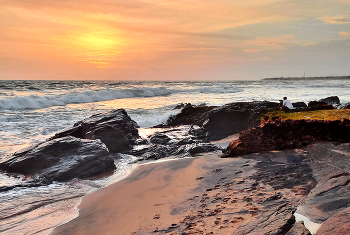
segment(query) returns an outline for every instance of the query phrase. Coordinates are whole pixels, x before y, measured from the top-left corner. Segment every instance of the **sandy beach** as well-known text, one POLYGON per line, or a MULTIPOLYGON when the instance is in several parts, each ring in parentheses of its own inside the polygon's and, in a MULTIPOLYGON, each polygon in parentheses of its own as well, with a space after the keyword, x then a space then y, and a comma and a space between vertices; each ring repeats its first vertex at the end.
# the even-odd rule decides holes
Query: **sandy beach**
MULTIPOLYGON (((160 163, 153 163, 140 165, 129 177, 106 188, 84 197, 79 209, 79 216, 70 222, 56 229, 53 234, 149 234, 155 231, 165 232, 174 229, 179 228, 186 216, 196 213, 198 199, 209 198, 214 194, 216 195, 215 190, 206 187, 216 185, 217 177, 222 175, 222 167, 231 165, 231 170, 225 173, 235 174, 248 161, 241 158, 233 159, 220 159, 217 154, 209 154, 199 157, 165 161, 160 163)), ((207 204, 200 202, 199 206, 205 211, 214 212, 222 207, 213 203, 212 208, 203 206, 207 204)), ((214 215, 212 224, 205 226, 203 223, 202 230, 209 234, 215 226, 216 217, 214 215)), ((224 230, 219 234, 225 234, 224 230)))
MULTIPOLYGON (((219 158, 219 154, 207 154, 193 158, 181 159, 141 165, 127 178, 108 187, 84 197, 79 208, 79 216, 70 222, 57 228, 53 234, 147 234, 155 233, 186 234, 227 234, 235 232, 239 226, 247 223, 266 210, 262 202, 278 192, 268 185, 260 184, 250 177, 257 171, 253 168, 257 160, 242 158, 219 158)), ((288 191, 282 189, 277 191, 287 195, 288 191)))
MULTIPOLYGON (((56 228, 52 234, 116 234, 120 235, 133 234, 139 235, 144 234, 233 234, 237 235, 250 234, 288 234, 295 222, 294 212, 301 213, 320 224, 343 210, 347 206, 343 205, 344 191, 348 190, 348 185, 343 182, 349 177, 341 173, 340 164, 347 158, 344 152, 350 147, 346 144, 340 145, 318 143, 304 149, 297 149, 265 152, 236 158, 220 158, 218 153, 203 154, 196 157, 142 164, 129 176, 123 180, 101 190, 85 196, 79 206, 79 216, 68 223, 56 228), (333 155, 334 159, 324 163, 317 159, 325 155, 333 155), (343 190, 338 192, 331 189, 339 187, 343 190), (333 208, 323 208, 331 202, 333 208), (297 211, 298 206, 301 210, 297 211)), ((311 232, 315 235, 319 226, 311 232)))

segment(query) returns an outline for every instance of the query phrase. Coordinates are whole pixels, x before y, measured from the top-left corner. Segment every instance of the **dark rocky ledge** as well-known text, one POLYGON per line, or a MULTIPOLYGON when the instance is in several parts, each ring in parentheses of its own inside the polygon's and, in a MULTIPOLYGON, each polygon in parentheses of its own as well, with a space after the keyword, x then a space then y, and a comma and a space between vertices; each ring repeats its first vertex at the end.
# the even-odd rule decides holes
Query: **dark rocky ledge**
POLYGON ((116 110, 113 110, 109 112, 96 114, 88 118, 81 121, 75 123, 73 127, 67 130, 58 133, 54 135, 51 139, 60 138, 66 136, 72 136, 77 138, 86 139, 99 139, 106 145, 110 152, 121 152, 126 151, 132 149, 132 146, 139 137, 138 132, 139 127, 136 122, 131 119, 124 109, 120 109, 116 110))
POLYGON ((224 152, 224 157, 244 155, 245 154, 266 151, 288 149, 299 148, 307 145, 313 142, 318 141, 350 142, 350 120, 346 119, 342 121, 304 120, 288 120, 284 121, 278 120, 267 122, 262 127, 258 127, 247 130, 240 133, 239 139, 232 141, 224 152))
POLYGON ((243 130, 259 125, 262 113, 267 113, 269 108, 278 108, 280 103, 265 101, 255 101, 253 102, 239 102, 227 104, 219 107, 207 106, 195 106, 188 104, 182 109, 181 113, 178 114, 169 118, 166 124, 157 126, 158 127, 189 125, 196 125, 203 128, 204 131, 207 132, 207 140, 218 140, 226 137, 230 135, 238 133, 243 130))
POLYGON ((33 179, 39 179, 48 183, 52 181, 66 181, 75 178, 79 178, 83 179, 102 174, 112 171, 116 169, 114 161, 105 145, 99 140, 86 140, 80 139, 70 136, 56 139, 35 145, 17 152, 12 155, 10 159, 0 163, 0 169, 4 171, 15 173, 27 174, 31 175, 33 179))

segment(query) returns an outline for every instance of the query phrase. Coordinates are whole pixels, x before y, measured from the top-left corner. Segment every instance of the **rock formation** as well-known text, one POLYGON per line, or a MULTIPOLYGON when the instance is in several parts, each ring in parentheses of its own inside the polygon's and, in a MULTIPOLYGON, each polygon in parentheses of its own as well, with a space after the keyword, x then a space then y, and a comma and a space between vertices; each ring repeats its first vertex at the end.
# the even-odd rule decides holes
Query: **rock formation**
POLYGON ((117 110, 113 110, 109 112, 96 114, 88 118, 74 124, 74 127, 64 131, 58 133, 51 138, 52 139, 60 138, 66 136, 73 136, 78 138, 87 139, 99 139, 106 145, 110 152, 121 152, 126 151, 131 149, 135 142, 139 138, 138 131, 139 127, 136 122, 131 119, 124 109, 119 109, 117 110))
POLYGON ((262 101, 255 101, 253 102, 239 102, 227 104, 219 107, 198 106, 186 105, 180 113, 174 116, 169 118, 165 126, 193 125, 197 125, 203 128, 208 134, 208 140, 218 140, 226 137, 230 135, 238 133, 243 130, 259 125, 262 112, 263 113, 267 113, 269 108, 278 108, 279 104, 274 102, 262 101))
POLYGON ((334 104, 338 105, 340 104, 340 100, 338 96, 333 96, 325 98, 324 98, 318 101, 320 102, 324 102, 328 104, 328 105, 332 105, 334 104))
POLYGON ((30 174, 32 178, 50 181, 66 181, 75 178, 87 178, 106 173, 116 169, 114 162, 106 146, 100 140, 86 140, 80 139, 70 136, 55 139, 29 147, 13 154, 9 159, 1 163, 0 164, 0 169, 9 172, 25 174, 30 174))
POLYGON ((295 223, 291 230, 285 235, 311 235, 310 231, 307 229, 302 221, 298 221, 300 222, 295 223))
POLYGON ((332 234, 341 235, 346 235, 350 234, 350 208, 348 207, 339 213, 328 219, 328 220, 324 222, 316 234, 317 235, 328 235, 332 234))
POLYGON ((181 156, 192 155, 199 153, 210 152, 218 150, 218 148, 216 145, 208 143, 204 143, 205 138, 206 140, 206 135, 203 135, 201 128, 194 126, 184 126, 163 129, 148 137, 143 146, 139 146, 132 150, 127 153, 138 157, 138 160, 145 160, 152 159, 156 160, 165 157, 177 155, 181 156))
POLYGON ((249 153, 276 150, 299 148, 315 141, 327 141, 350 142, 350 120, 345 119, 344 121, 301 120, 285 120, 287 121, 276 120, 265 123, 263 127, 258 127, 247 130, 240 133, 239 139, 232 141, 224 152, 226 156, 234 156, 243 155, 249 153))

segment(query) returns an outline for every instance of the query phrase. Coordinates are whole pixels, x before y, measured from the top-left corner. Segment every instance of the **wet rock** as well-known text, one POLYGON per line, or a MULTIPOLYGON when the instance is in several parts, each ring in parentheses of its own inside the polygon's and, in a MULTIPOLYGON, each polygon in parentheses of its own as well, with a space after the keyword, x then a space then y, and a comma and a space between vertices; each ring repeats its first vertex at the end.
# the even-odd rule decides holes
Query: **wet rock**
POLYGON ((208 133, 208 140, 216 140, 221 139, 238 132, 258 125, 260 124, 260 117, 262 113, 267 113, 269 108, 278 108, 279 104, 277 103, 265 101, 256 101, 252 102, 240 102, 227 104, 221 107, 205 106, 196 106, 188 104, 182 109, 181 113, 178 114, 169 118, 166 125, 162 125, 161 127, 165 126, 196 125, 202 127, 208 133))
POLYGON ((174 110, 179 109, 181 109, 186 106, 185 105, 184 103, 181 103, 177 105, 174 107, 174 110))
POLYGON ((152 159, 156 160, 158 159, 181 154, 185 155, 187 154, 194 155, 200 153, 210 152, 218 150, 217 146, 212 144, 206 143, 194 143, 196 144, 191 144, 181 145, 179 146, 175 144, 168 145, 154 144, 148 145, 138 149, 130 150, 129 154, 136 156, 141 160, 145 160, 152 159))
POLYGON ((196 106, 189 104, 187 104, 181 111, 180 113, 174 116, 171 116, 167 121, 166 125, 169 126, 191 125, 193 125, 202 126, 204 122, 208 119, 208 112, 214 108, 216 107, 211 106, 196 106))
POLYGON ((138 157, 138 160, 146 160, 151 159, 158 160, 158 159, 167 157, 171 155, 171 153, 175 151, 175 149, 170 146, 163 145, 157 144, 153 144, 145 146, 144 147, 131 150, 129 153, 130 154, 138 157))
POLYGON ((345 119, 344 121, 303 120, 285 120, 287 121, 276 120, 265 123, 263 127, 258 127, 243 131, 239 134, 239 139, 232 141, 224 152, 226 154, 230 156, 237 156, 252 153, 275 150, 299 148, 315 141, 327 141, 350 142, 350 131, 349 120, 345 119))
POLYGON ((294 206, 287 204, 282 204, 265 212, 252 221, 239 227, 232 235, 259 235, 264 234, 275 235, 286 234, 291 228, 295 222, 295 218, 293 214, 297 210, 294 206))
POLYGON ((298 221, 300 222, 295 223, 291 230, 285 235, 311 235, 310 231, 306 228, 303 221, 298 221))
POLYGON ((317 235, 328 235, 332 234, 341 235, 346 235, 350 234, 350 208, 347 208, 325 221, 320 228, 316 234, 317 235))
POLYGON ((283 194, 279 192, 265 199, 265 201, 270 201, 277 200, 281 199, 283 195, 281 195, 283 194))
POLYGON ((130 118, 124 109, 119 109, 117 110, 113 110, 109 112, 92 115, 92 116, 79 122, 75 123, 73 128, 58 133, 54 135, 51 139, 60 138, 66 136, 71 136, 84 139, 90 139, 94 140, 99 139, 106 145, 110 152, 123 152, 131 149, 135 142, 139 138, 138 131, 138 127, 137 123, 130 118))
POLYGON ((203 126, 205 130, 207 130, 209 134, 209 140, 218 140, 247 129, 260 125, 262 113, 267 113, 269 108, 278 108, 279 103, 264 101, 257 101, 253 102, 240 102, 228 104, 211 110, 208 114, 208 119, 203 126))
POLYGON ((340 103, 340 101, 338 97, 339 96, 332 96, 330 97, 329 97, 319 100, 319 102, 324 102, 328 104, 329 105, 334 105, 332 104, 337 105, 341 104, 340 103))
POLYGON ((304 102, 296 102, 292 103, 293 107, 296 108, 304 108, 308 107, 306 103, 304 102))
POLYGON ((166 135, 162 133, 158 133, 160 132, 157 133, 150 138, 150 142, 154 144, 165 144, 171 140, 171 138, 166 135))
POLYGON ((136 156, 141 160, 154 159, 158 159, 170 156, 179 155, 194 155, 199 153, 210 152, 218 150, 218 148, 216 145, 208 143, 203 143, 204 139, 202 138, 206 136, 204 136, 199 127, 187 126, 183 126, 179 127, 173 128, 168 128, 158 132, 153 135, 149 136, 150 144, 142 146, 137 146, 132 150, 127 153, 136 156))
POLYGON ((330 105, 326 103, 328 102, 318 101, 310 101, 308 104, 308 111, 319 110, 323 110, 334 109, 333 105, 330 105))
POLYGON ((344 109, 350 109, 350 103, 346 103, 343 108, 344 109))
POLYGON ((10 159, 0 163, 0 169, 9 172, 25 174, 30 174, 34 178, 44 179, 50 181, 66 181, 75 178, 87 178, 115 170, 116 168, 114 162, 106 146, 99 140, 84 140, 69 136, 52 140, 29 147, 13 154, 10 159))

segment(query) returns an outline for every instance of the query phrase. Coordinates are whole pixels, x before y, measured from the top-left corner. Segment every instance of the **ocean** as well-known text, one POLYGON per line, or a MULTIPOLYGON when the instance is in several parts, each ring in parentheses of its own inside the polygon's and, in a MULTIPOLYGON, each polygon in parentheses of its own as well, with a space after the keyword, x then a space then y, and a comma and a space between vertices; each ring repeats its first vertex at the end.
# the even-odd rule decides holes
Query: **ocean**
MULTIPOLYGON (((100 81, 9 81, 0 81, 0 161, 8 158, 12 153, 29 145, 43 141, 58 132, 71 127, 75 123, 94 114, 108 111, 112 109, 124 108, 131 117, 139 124, 141 133, 147 133, 147 128, 166 122, 169 116, 177 114, 181 110, 174 110, 175 106, 180 103, 202 104, 218 106, 232 102, 249 101, 261 101, 265 100, 277 102, 285 96, 293 102, 303 101, 307 102, 331 96, 339 96, 341 103, 350 103, 350 80, 300 80, 296 81, 280 80, 239 81, 171 82, 154 81, 150 82, 100 81)), ((0 234, 49 234, 55 227, 72 219, 78 215, 77 207, 82 197, 89 192, 103 188, 127 176, 136 166, 133 162, 133 157, 128 155, 116 162, 118 170, 114 174, 104 178, 92 180, 75 180, 65 183, 56 182, 50 185, 32 188, 18 187, 0 193, 0 234)), ((28 179, 24 175, 0 173, 0 187, 18 185, 28 179)))

